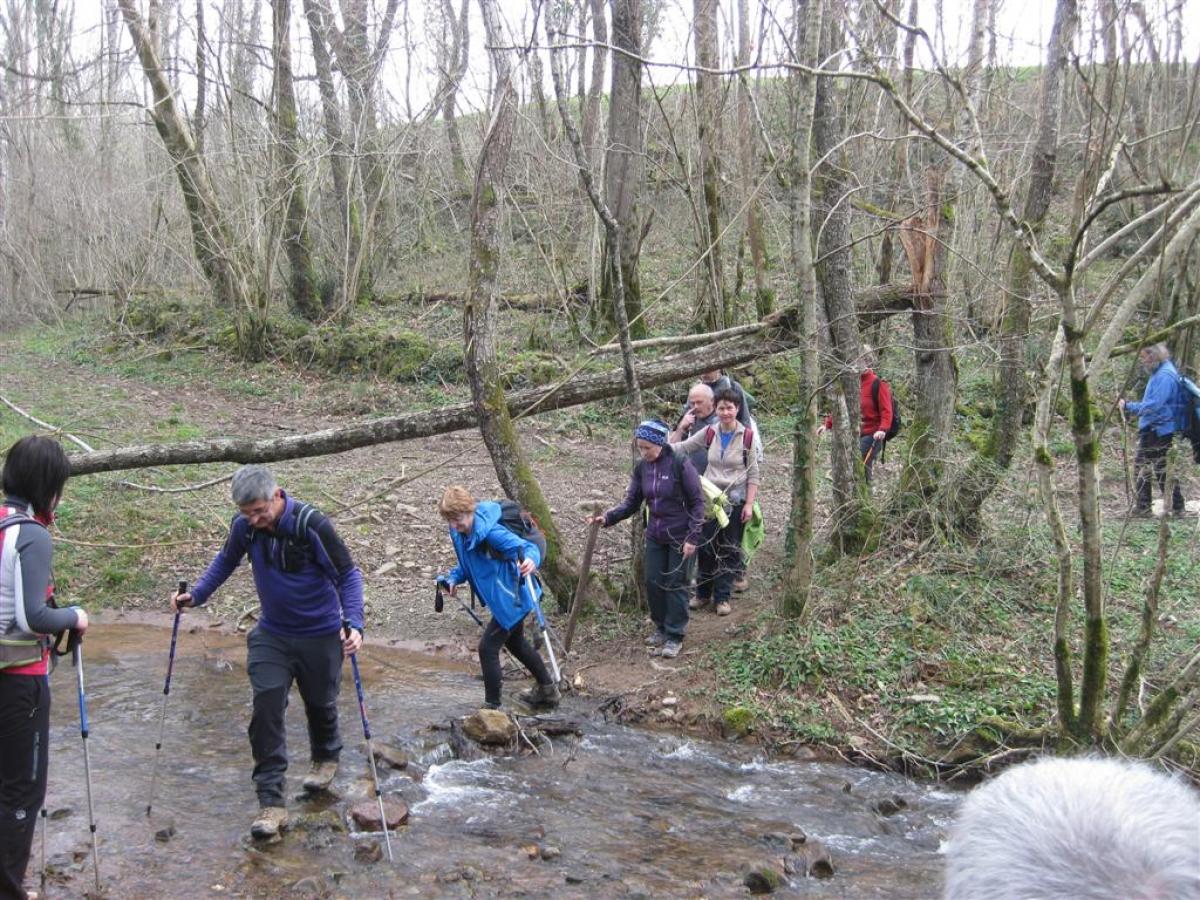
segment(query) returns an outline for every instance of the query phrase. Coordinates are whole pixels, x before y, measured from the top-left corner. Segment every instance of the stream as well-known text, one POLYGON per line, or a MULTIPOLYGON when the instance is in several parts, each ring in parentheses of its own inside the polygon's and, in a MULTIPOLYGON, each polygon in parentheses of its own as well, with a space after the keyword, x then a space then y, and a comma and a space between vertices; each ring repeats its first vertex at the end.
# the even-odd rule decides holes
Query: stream
MULTIPOLYGON (((289 810, 306 821, 264 846, 247 836, 256 808, 247 731, 251 696, 244 668, 244 638, 199 627, 189 632, 185 616, 173 678, 152 818, 146 815, 160 721, 169 632, 145 625, 105 624, 90 631, 84 647, 91 769, 103 896, 124 898, 261 897, 748 897, 742 878, 748 865, 788 855, 786 835, 803 834, 826 847, 836 870, 829 879, 788 875, 775 895, 844 898, 936 898, 941 892, 941 843, 961 796, 954 791, 845 765, 768 759, 739 744, 704 741, 606 723, 586 698, 567 697, 559 711, 584 720, 583 737, 556 737, 537 755, 464 761, 454 758, 442 723, 475 710, 483 687, 466 666, 415 652, 368 645, 359 655, 373 737, 408 753, 407 769, 379 768, 384 794, 401 797, 411 810, 408 822, 390 835, 396 862, 359 859, 381 836, 348 829, 347 805, 373 797, 353 684, 347 664, 341 694, 342 762, 330 794, 303 796, 298 785, 308 763, 303 708, 295 691, 288 712, 289 810), (165 842, 154 835, 169 822, 176 832, 165 842)), ((68 657, 53 676, 46 897, 92 897, 94 889, 76 685, 68 657)), ((28 869, 40 868, 42 839, 39 829, 28 869)), ((506 693, 528 684, 506 681, 506 693)))

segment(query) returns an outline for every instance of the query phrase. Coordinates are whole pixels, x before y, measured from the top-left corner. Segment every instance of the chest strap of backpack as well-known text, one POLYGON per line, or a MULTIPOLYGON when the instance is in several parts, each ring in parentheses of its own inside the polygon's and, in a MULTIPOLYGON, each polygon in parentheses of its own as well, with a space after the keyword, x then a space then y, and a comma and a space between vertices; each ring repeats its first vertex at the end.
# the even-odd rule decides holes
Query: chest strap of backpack
MULTIPOLYGON (((753 444, 754 434, 753 429, 749 427, 745 427, 743 433, 742 445, 743 445, 743 467, 748 470, 748 457, 753 444)), ((715 438, 716 430, 713 426, 707 426, 706 431, 705 446, 707 448, 711 446, 715 438)))

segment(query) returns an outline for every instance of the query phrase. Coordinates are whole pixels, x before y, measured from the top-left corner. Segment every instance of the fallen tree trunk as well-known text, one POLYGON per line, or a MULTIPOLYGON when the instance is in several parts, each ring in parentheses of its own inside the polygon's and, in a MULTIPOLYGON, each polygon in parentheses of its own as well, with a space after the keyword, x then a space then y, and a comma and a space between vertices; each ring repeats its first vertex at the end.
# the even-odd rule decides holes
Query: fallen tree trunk
MULTIPOLYGON (((136 446, 71 455, 71 475, 78 475, 160 466, 217 462, 262 463, 343 452, 367 446, 443 434, 477 426, 477 416, 471 401, 437 409, 382 418, 351 425, 273 439, 260 440, 237 438, 136 446)), ((760 334, 740 337, 638 364, 638 381, 643 388, 666 384, 717 368, 741 364, 764 356, 796 349, 794 309, 772 316, 772 326, 760 334)), ((507 394, 507 407, 514 418, 624 395, 627 391, 622 368, 596 375, 572 379, 555 388, 538 388, 507 394)))

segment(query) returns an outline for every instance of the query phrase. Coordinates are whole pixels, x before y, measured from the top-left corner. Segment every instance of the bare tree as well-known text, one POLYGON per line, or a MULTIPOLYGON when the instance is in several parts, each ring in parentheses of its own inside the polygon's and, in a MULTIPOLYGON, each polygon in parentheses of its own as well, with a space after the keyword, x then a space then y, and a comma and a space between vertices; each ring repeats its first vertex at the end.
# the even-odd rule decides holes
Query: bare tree
POLYGON ((637 200, 642 186, 643 123, 641 107, 642 0, 612 0, 612 25, 613 43, 617 49, 612 55, 612 71, 608 127, 608 143, 604 172, 604 193, 617 226, 616 232, 606 227, 602 293, 614 299, 614 321, 620 324, 620 316, 628 320, 632 337, 646 335, 646 325, 641 316, 641 291, 638 261, 642 234, 637 200), (614 298, 619 284, 623 298, 623 309, 617 312, 614 298), (614 244, 613 237, 619 234, 620 240, 614 244))
MULTIPOLYGON (((165 78, 152 37, 132 0, 118 0, 123 15, 154 98, 150 116, 175 168, 188 213, 195 254, 218 302, 235 310, 240 324, 239 342, 245 353, 261 352, 266 298, 252 291, 242 248, 236 244, 212 184, 205 159, 197 150, 187 122, 176 109, 173 90, 165 78)), ((152 1, 149 8, 154 11, 158 4, 152 1)))
POLYGON ((291 272, 290 291, 292 304, 297 313, 309 319, 316 319, 322 310, 308 229, 308 212, 301 160, 296 101, 292 71, 290 29, 291 0, 272 0, 275 116, 278 197, 283 208, 282 237, 291 272))
POLYGON ((720 57, 718 45, 717 0, 694 0, 693 30, 698 68, 695 81, 697 132, 704 215, 702 219, 700 232, 706 275, 702 304, 706 311, 705 320, 711 329, 721 329, 733 323, 726 308, 720 238, 721 230, 721 183, 720 150, 721 90, 718 76, 712 71, 720 68, 720 57))

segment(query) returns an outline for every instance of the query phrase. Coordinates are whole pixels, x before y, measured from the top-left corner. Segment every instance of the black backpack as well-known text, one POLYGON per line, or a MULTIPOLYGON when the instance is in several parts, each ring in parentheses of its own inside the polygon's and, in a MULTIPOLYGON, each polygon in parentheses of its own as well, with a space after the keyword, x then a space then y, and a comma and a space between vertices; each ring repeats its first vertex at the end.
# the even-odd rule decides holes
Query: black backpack
MULTIPOLYGON (((538 547, 542 565, 547 561, 547 542, 544 534, 531 514, 515 501, 506 498, 496 501, 500 507, 499 524, 510 532, 538 547)), ((485 542, 485 547, 489 555, 495 559, 504 559, 503 555, 485 542)))
MULTIPOLYGON (((891 426, 887 429, 884 441, 890 440, 898 434, 902 426, 902 422, 899 405, 894 392, 890 390, 892 419, 891 426)), ((872 397, 876 410, 879 411, 879 402, 880 386, 882 379, 877 376, 875 381, 872 386, 872 397)))
POLYGON ((1194 462, 1200 464, 1200 388, 1191 379, 1181 375, 1178 384, 1176 429, 1188 439, 1192 447, 1194 462))

